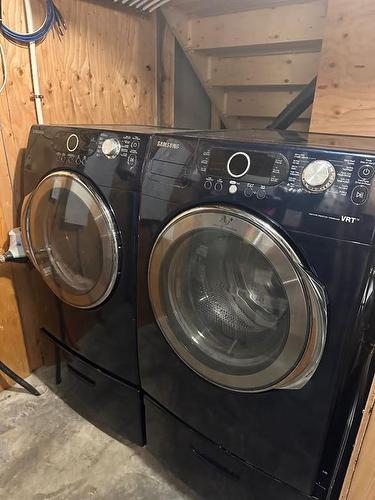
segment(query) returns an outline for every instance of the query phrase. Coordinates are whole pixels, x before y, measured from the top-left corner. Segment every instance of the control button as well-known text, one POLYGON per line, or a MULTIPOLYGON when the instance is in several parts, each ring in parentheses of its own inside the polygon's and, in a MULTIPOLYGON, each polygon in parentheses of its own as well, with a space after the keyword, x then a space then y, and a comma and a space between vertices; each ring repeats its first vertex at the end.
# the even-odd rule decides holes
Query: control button
POLYGON ((227 163, 227 170, 229 175, 234 178, 238 178, 242 177, 249 171, 251 162, 250 157, 247 153, 243 152, 235 152, 229 159, 227 163))
POLYGON ((302 173, 302 183, 306 189, 312 192, 320 193, 326 191, 334 183, 336 176, 336 172, 334 166, 329 161, 323 160, 315 160, 307 165, 304 169, 302 173))
POLYGON ((113 159, 117 157, 120 153, 121 149, 121 145, 118 139, 116 138, 108 138, 103 141, 102 147, 102 151, 105 156, 110 159, 113 159))
POLYGON ((255 192, 251 189, 253 188, 249 188, 249 187, 245 189, 244 194, 247 197, 251 197, 254 193, 255 192))
POLYGON ((230 185, 229 189, 229 193, 232 194, 233 194, 237 193, 238 189, 239 188, 235 185, 234 184, 230 185))
POLYGON ((215 190, 218 191, 222 191, 223 187, 223 183, 221 182, 217 182, 214 187, 215 190))
POLYGON ((140 145, 139 141, 133 141, 131 144, 131 149, 138 149, 140 145))
POLYGON ((357 205, 360 205, 364 204, 368 200, 369 194, 368 188, 365 186, 356 186, 353 190, 351 196, 351 201, 357 205))
POLYGON ((207 190, 210 190, 212 187, 212 181, 208 180, 206 180, 204 184, 204 188, 207 190))
POLYGON ((258 190, 256 195, 259 200, 261 200, 265 198, 266 196, 266 191, 263 189, 259 189, 261 190, 258 190))
POLYGON ((128 165, 132 168, 136 165, 137 161, 137 156, 134 154, 130 154, 127 161, 128 165))
POLYGON ((375 170, 373 166, 369 165, 365 165, 360 168, 358 173, 360 178, 367 180, 371 180, 375 173, 375 170))
POLYGON ((67 150, 70 152, 74 152, 77 148, 79 144, 79 139, 77 135, 75 134, 71 134, 68 138, 66 144, 67 150))

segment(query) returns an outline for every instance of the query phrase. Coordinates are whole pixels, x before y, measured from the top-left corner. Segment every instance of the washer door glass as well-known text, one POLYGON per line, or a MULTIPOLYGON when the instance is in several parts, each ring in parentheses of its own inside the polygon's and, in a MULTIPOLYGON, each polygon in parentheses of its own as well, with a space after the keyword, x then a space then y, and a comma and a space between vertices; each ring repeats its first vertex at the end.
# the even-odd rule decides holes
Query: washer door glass
POLYGON ((150 298, 156 318, 165 337, 179 356, 194 370, 207 379, 219 385, 243 391, 258 391, 273 387, 286 378, 297 366, 305 353, 310 337, 309 301, 303 281, 293 260, 292 250, 282 238, 274 239, 263 222, 240 211, 221 207, 201 207, 185 213, 173 220, 158 237, 152 252, 149 269, 149 286, 150 298))
POLYGON ((99 305, 109 296, 116 282, 119 265, 117 230, 112 215, 105 202, 91 183, 77 174, 61 171, 45 177, 26 201, 23 210, 23 236, 31 259, 52 291, 63 301, 78 308, 91 308, 99 305))

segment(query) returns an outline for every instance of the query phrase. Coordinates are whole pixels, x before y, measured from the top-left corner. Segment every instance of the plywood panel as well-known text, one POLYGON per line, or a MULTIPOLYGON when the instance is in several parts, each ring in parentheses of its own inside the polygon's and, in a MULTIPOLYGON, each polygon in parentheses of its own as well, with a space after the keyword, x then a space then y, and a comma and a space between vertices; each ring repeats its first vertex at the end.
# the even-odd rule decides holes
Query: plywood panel
MULTIPOLYGON (((20 313, 13 283, 14 271, 10 265, 0 265, 0 359, 7 365, 22 376, 26 376, 29 372, 29 360, 26 351, 22 328, 20 313)), ((13 216, 13 198, 11 181, 8 170, 8 159, 4 148, 3 137, 3 131, 0 129, 0 239, 0 248, 8 246, 8 232, 13 216)), ((0 390, 11 381, 0 372, 0 390)))
POLYGON ((375 136, 375 31, 374 27, 375 11, 375 2, 371 0, 358 0, 354 2, 350 0, 329 0, 326 32, 324 40, 316 92, 312 115, 311 131, 375 136))
POLYGON ((302 4, 286 5, 220 16, 192 19, 190 23, 191 38, 190 47, 196 50, 208 50, 213 49, 258 46, 288 43, 300 43, 322 39, 326 12, 326 0, 316 0, 312 2, 302 4))
POLYGON ((154 124, 154 80, 155 76, 154 57, 155 32, 153 18, 144 17, 125 11, 115 11, 107 7, 83 1, 61 1, 56 2, 66 18, 69 28, 61 43, 51 36, 37 49, 40 67, 41 89, 45 97, 44 113, 46 122, 57 123, 89 123, 93 124, 110 123, 154 124))
MULTIPOLYGON (((30 100, 30 76, 28 52, 26 48, 18 47, 1 37, 1 42, 4 48, 8 73, 8 84, 0 97, 0 119, 1 123, 0 154, 0 246, 5 247, 8 241, 8 231, 15 225, 15 205, 17 201, 17 192, 13 193, 13 187, 19 149, 24 146, 27 139, 29 125, 34 121, 34 109, 33 104, 30 100)), ((3 264, 0 268, 0 359, 22 376, 29 374, 29 362, 25 346, 20 313, 14 287, 12 266, 3 264)), ((3 18, 5 22, 17 30, 25 30, 22 0, 15 0, 11 2, 3 2, 3 18)), ((5 385, 10 380, 0 375, 0 387, 5 385)), ((29 298, 24 308, 29 309, 31 305, 29 298)), ((30 337, 34 336, 35 332, 31 326, 30 337)))
MULTIPOLYGON (((0 267, 0 288, 1 292, 0 297, 0 359, 12 369, 22 376, 29 374, 29 368, 25 346, 22 333, 22 329, 18 307, 14 289, 12 282, 12 270, 10 266, 4 265, 0 267)), ((2 242, 5 240, 6 231, 5 213, 2 208, 3 204, 0 204, 0 233, 2 237, 2 242)), ((8 177, 0 177, 1 189, 0 187, 1 194, 6 188, 10 189, 8 177)), ((0 388, 5 386, 10 381, 0 371, 0 388)))
MULTIPOLYGON (((153 124, 155 105, 154 101, 155 61, 154 57, 155 25, 153 17, 141 17, 84 0, 56 0, 57 5, 63 13, 69 29, 61 42, 51 35, 37 48, 41 88, 44 99, 43 109, 46 123, 126 123, 153 124)), ((9 76, 7 88, 0 96, 0 117, 3 142, 0 142, 0 237, 2 246, 6 242, 8 230, 16 224, 20 198, 20 149, 25 147, 30 126, 35 122, 34 102, 30 99, 32 88, 28 49, 10 43, 2 38, 5 50, 9 76)), ((27 372, 28 364, 34 369, 41 361, 38 345, 38 323, 28 269, 25 265, 12 268, 8 265, 0 268, 0 358, 22 374, 27 372), (17 286, 18 304, 15 296, 14 282, 17 286), (24 340, 22 334, 21 319, 23 323, 24 340), (29 350, 26 357, 25 344, 29 350)), ((15 29, 24 30, 23 0, 3 1, 3 19, 15 29)), ((42 16, 44 2, 31 0, 36 24, 42 16)))
MULTIPOLYGON (((1 36, 1 42, 4 47, 9 78, 8 83, 4 91, 0 96, 0 117, 7 157, 11 176, 13 181, 19 149, 25 146, 30 125, 35 121, 34 105, 31 99, 31 75, 29 65, 29 56, 27 47, 23 47, 12 44, 1 36)), ((23 11, 23 0, 3 1, 3 20, 14 29, 24 31, 25 27, 23 11)), ((34 0, 31 4, 34 6, 38 3, 34 0)), ((12 225, 12 221, 7 221, 9 225, 12 225)))
POLYGON ((208 84, 214 86, 239 86, 262 85, 304 85, 310 82, 317 73, 319 64, 320 53, 311 53, 295 54, 291 54, 225 58, 212 58, 211 67, 211 73, 208 84))
MULTIPOLYGON (((254 91, 242 92, 230 91, 227 95, 227 100, 226 115, 231 116, 273 117, 277 116, 288 103, 298 95, 299 91, 290 91, 276 90, 278 91, 252 90, 254 91)), ((300 117, 305 117, 309 116, 309 111, 307 111, 300 117)))
MULTIPOLYGON (((227 120, 230 128, 241 129, 265 129, 272 122, 272 118, 256 117, 228 117, 227 120)), ((309 131, 309 119, 297 119, 289 128, 290 130, 303 131, 309 131)))

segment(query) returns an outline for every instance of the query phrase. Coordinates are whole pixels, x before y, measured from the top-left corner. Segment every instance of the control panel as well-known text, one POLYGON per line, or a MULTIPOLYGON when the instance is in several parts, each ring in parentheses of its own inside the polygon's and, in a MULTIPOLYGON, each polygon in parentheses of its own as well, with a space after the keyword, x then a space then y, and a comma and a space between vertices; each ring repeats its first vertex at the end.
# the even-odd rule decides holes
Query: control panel
POLYGON ((204 180, 203 185, 204 189, 208 191, 225 192, 233 195, 240 192, 246 197, 256 196, 259 200, 266 198, 266 186, 277 186, 286 179, 290 169, 289 162, 286 156, 277 150, 269 150, 265 151, 255 148, 245 148, 237 149, 218 147, 214 146, 210 143, 202 143, 200 144, 198 159, 198 169, 204 180))
POLYGON ((281 134, 278 142, 244 142, 222 139, 230 133, 221 132, 214 138, 208 137, 170 136, 155 136, 152 140, 142 187, 142 193, 173 204, 190 203, 232 203, 263 214, 286 228, 366 243, 373 237, 373 216, 375 205, 375 194, 371 190, 375 177, 375 154, 330 148, 311 147, 304 140, 288 143, 281 134))
POLYGON ((287 176, 289 171, 289 163, 287 158, 281 153, 276 151, 236 150, 213 147, 203 145, 203 150, 200 154, 199 169, 202 174, 229 180, 240 180, 242 182, 266 185, 276 185, 283 181, 287 176))
POLYGON ((314 194, 319 194, 327 192, 327 194, 342 200, 349 200, 354 205, 364 205, 368 200, 370 193, 371 183, 375 173, 375 156, 350 154, 341 153, 317 152, 313 151, 298 151, 294 152, 291 164, 290 173, 287 184, 287 189, 293 192, 308 192, 314 194))
POLYGON ((304 150, 297 147, 290 147, 271 145, 260 145, 252 148, 240 146, 236 148, 230 147, 218 147, 217 143, 211 142, 201 142, 198 151, 197 165, 202 177, 202 186, 205 191, 220 192, 233 195, 239 193, 248 198, 253 196, 261 201, 274 194, 274 188, 280 188, 285 191, 300 194, 304 193, 313 197, 323 193, 348 200, 354 205, 362 205, 366 203, 369 197, 371 182, 375 174, 375 156, 369 156, 312 150, 304 150))
MULTIPOLYGON (((305 203, 317 204, 324 193, 327 204, 340 203, 340 209, 344 202, 354 206, 365 205, 369 199, 372 180, 375 176, 375 155, 323 150, 296 145, 259 143, 253 145, 204 139, 193 139, 169 136, 156 136, 152 140, 148 166, 148 176, 162 183, 184 188, 191 182, 200 184, 203 192, 219 195, 234 195, 261 200, 282 196, 281 191, 305 197, 305 203)), ((102 150, 108 155, 117 154, 119 146, 112 143, 107 149, 107 142, 102 142, 102 150)))
POLYGON ((111 160, 118 158, 124 158, 129 168, 132 169, 136 167, 138 163, 138 154, 141 142, 141 138, 137 135, 129 135, 131 134, 113 136, 109 133, 104 133, 104 132, 99 135, 98 142, 98 146, 96 152, 96 156, 99 157, 103 156, 111 160))
POLYGON ((68 133, 64 131, 60 133, 54 140, 54 144, 56 152, 56 158, 59 164, 72 167, 84 167, 90 157, 112 161, 118 159, 122 159, 125 163, 127 170, 132 171, 140 162, 138 156, 141 146, 141 136, 134 134, 124 134, 111 132, 88 131, 77 130, 77 132, 68 133))

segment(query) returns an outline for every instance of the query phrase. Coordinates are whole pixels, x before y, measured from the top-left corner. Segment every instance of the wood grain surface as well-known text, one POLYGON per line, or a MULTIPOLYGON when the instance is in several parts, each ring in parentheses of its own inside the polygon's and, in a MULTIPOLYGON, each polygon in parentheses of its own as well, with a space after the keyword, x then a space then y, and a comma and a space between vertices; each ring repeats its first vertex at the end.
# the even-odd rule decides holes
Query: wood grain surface
POLYGON ((269 7, 237 13, 198 19, 193 18, 190 22, 191 39, 190 44, 191 48, 197 50, 223 49, 241 47, 280 44, 292 42, 296 44, 303 42, 318 40, 322 40, 325 21, 326 9, 327 5, 326 0, 315 0, 311 2, 300 4, 282 5, 269 7))
POLYGON ((375 136, 375 31, 374 27, 375 13, 375 2, 371 0, 330 0, 327 15, 327 22, 322 50, 316 94, 312 114, 311 131, 375 136))

